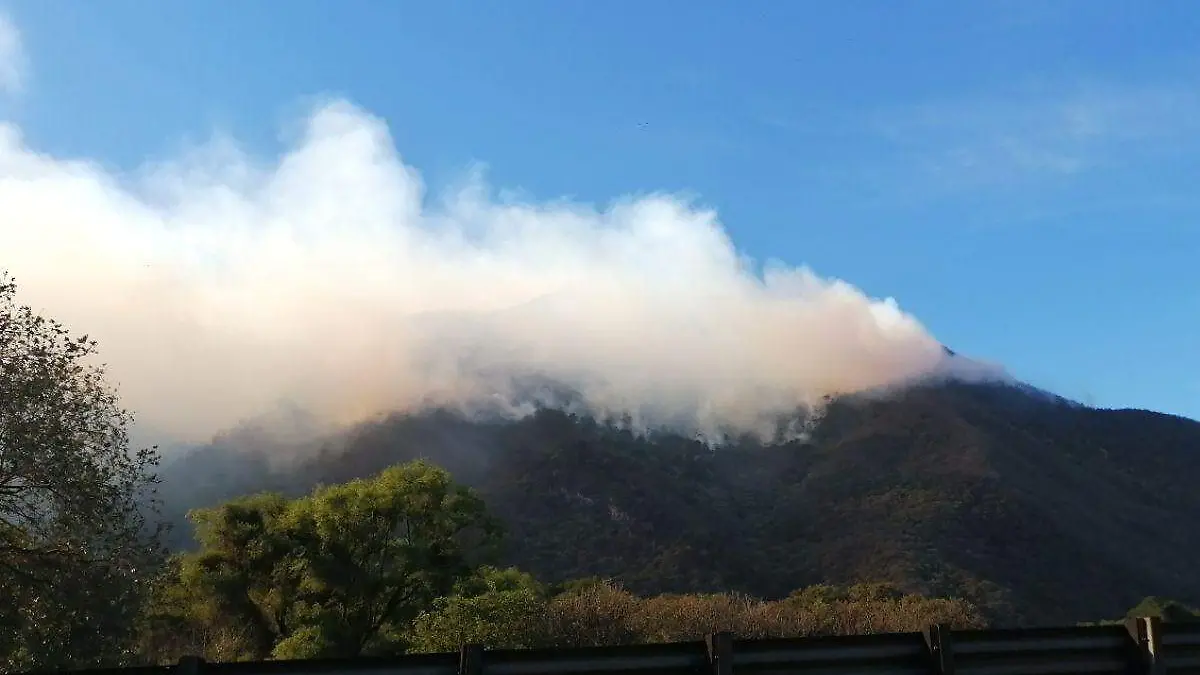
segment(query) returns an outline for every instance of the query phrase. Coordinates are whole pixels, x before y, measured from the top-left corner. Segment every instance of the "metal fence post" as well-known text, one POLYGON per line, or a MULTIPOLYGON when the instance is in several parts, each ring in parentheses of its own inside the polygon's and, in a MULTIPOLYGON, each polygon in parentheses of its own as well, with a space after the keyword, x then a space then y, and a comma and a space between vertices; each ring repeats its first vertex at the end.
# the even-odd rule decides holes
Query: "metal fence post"
POLYGON ((1146 646, 1147 636, 1145 626, 1141 618, 1126 618, 1123 624, 1131 639, 1129 661, 1129 672, 1134 675, 1149 675, 1151 670, 1150 663, 1150 653, 1146 646))
POLYGON ((711 671, 713 675, 732 675, 733 667, 733 634, 729 632, 721 632, 707 635, 706 642, 711 671))
POLYGON ((1165 665, 1162 652, 1162 623, 1160 617, 1147 617, 1142 619, 1145 629, 1146 640, 1145 647, 1148 657, 1148 670, 1151 675, 1163 675, 1165 671, 1165 665))
POLYGON ((1161 653, 1161 620, 1157 617, 1139 617, 1125 620, 1125 626, 1133 641, 1136 652, 1134 656, 1134 665, 1138 673, 1146 675, 1162 675, 1165 671, 1161 653))
POLYGON ((478 644, 464 644, 460 650, 460 659, 458 673, 460 675, 482 675, 483 669, 483 646, 478 644))
POLYGON ((946 626, 939 624, 929 625, 923 632, 929 652, 933 669, 935 675, 954 675, 955 669, 954 660, 952 631, 946 626))
POLYGON ((204 671, 205 661, 203 658, 195 656, 181 656, 177 664, 176 670, 179 675, 200 675, 204 671))

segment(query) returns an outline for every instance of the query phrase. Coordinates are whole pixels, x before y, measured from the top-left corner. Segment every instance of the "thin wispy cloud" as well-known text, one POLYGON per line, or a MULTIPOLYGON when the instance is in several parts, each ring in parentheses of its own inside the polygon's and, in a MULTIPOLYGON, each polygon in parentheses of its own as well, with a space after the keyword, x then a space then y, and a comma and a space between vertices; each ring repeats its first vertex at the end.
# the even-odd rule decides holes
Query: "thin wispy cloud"
POLYGON ((0 11, 0 95, 14 95, 20 92, 24 87, 28 62, 20 32, 8 16, 0 11))
POLYGON ((1200 89, 1179 83, 1126 85, 1103 83, 1041 88, 1037 90, 957 100, 931 102, 875 113, 869 123, 877 135, 896 152, 908 175, 934 179, 945 187, 1005 185, 1027 181, 1078 177, 1090 172, 1130 167, 1176 154, 1197 145, 1200 128, 1200 89))

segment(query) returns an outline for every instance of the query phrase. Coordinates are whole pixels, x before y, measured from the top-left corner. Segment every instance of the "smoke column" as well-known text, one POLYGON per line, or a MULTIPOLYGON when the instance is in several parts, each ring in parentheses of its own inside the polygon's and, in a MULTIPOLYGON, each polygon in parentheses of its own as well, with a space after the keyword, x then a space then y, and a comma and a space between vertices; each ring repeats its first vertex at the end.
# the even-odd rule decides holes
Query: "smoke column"
POLYGON ((0 265, 18 278, 20 300, 99 340, 110 378, 142 427, 164 441, 195 442, 281 406, 294 406, 331 425, 356 421, 378 413, 430 405, 505 407, 520 415, 514 383, 534 378, 568 386, 590 412, 699 433, 722 429, 754 433, 771 427, 775 418, 834 394, 878 388, 974 365, 944 353, 937 341, 891 300, 873 300, 846 283, 819 278, 807 269, 773 266, 757 274, 733 246, 713 212, 666 195, 620 200, 603 209, 558 202, 540 204, 494 199, 478 177, 460 190, 428 200, 417 172, 402 162, 382 121, 342 100, 315 107, 294 147, 269 162, 249 157, 229 140, 217 140, 172 162, 145 166, 133 175, 116 175, 87 160, 50 157, 27 146, 16 126, 0 125, 0 265))

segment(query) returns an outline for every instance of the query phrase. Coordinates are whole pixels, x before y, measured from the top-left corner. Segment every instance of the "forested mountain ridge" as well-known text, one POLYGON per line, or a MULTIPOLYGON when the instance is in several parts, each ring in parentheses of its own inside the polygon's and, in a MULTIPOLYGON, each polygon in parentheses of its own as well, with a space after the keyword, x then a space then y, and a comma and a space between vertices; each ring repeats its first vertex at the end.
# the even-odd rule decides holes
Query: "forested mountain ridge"
POLYGON ((371 474, 397 462, 423 457, 448 468, 457 479, 473 486, 508 529, 506 561, 550 582, 594 575, 615 578, 637 593, 739 591, 771 599, 812 584, 889 581, 914 592, 964 596, 982 605, 1000 622, 1050 624, 1117 616, 1148 594, 1200 601, 1200 580, 1191 564, 1200 554, 1196 523, 1200 515, 1200 422, 1145 411, 1089 409, 1015 386, 942 384, 916 387, 886 398, 833 401, 809 439, 770 446, 744 440, 717 448, 671 434, 640 436, 549 409, 517 422, 474 422, 446 412, 391 417, 346 431, 303 458, 274 466, 254 453, 255 439, 231 437, 166 466, 168 485, 190 486, 191 493, 167 488, 174 512, 250 491, 277 489, 292 493, 371 474))

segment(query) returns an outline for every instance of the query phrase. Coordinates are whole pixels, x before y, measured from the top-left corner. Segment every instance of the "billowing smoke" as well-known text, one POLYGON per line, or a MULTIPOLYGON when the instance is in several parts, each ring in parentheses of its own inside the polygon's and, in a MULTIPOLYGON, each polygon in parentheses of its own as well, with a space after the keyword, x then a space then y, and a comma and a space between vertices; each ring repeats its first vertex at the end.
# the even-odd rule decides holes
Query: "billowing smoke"
POLYGON ((599 415, 700 433, 769 430, 778 418, 837 394, 884 387, 934 373, 973 372, 975 363, 947 355, 922 326, 890 300, 873 300, 846 283, 819 278, 807 269, 770 266, 760 272, 735 249, 713 212, 664 194, 622 199, 602 209, 564 202, 534 203, 494 198, 477 176, 452 193, 428 199, 416 170, 403 164, 382 121, 341 100, 315 108, 293 148, 269 163, 249 157, 230 141, 220 139, 180 159, 119 176, 90 161, 50 157, 28 146, 15 126, 0 126, 0 266, 16 275, 22 300, 98 339, 112 379, 143 427, 162 439, 191 442, 283 406, 308 411, 327 424, 356 421, 381 412, 437 405, 517 413, 552 390, 570 391, 573 403, 599 415))

